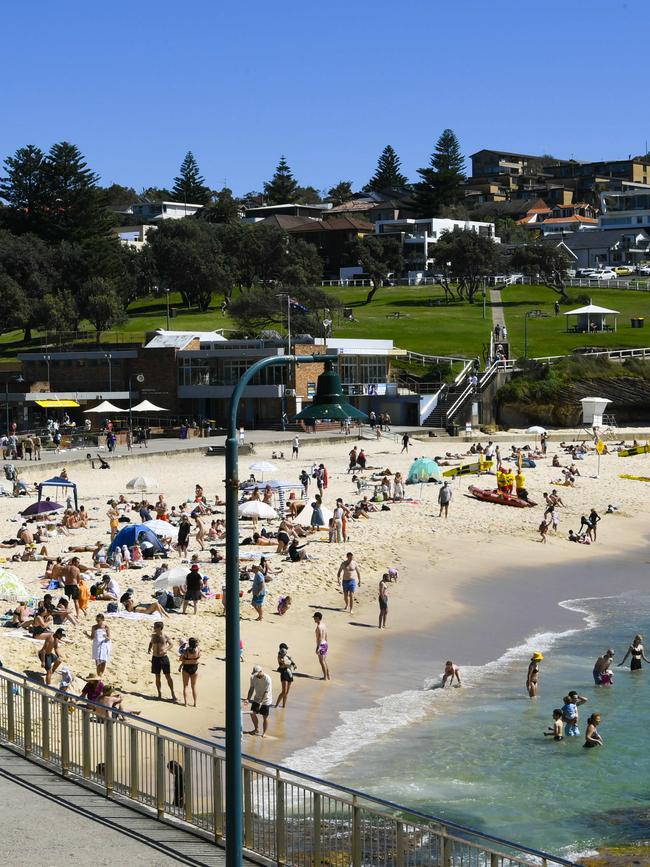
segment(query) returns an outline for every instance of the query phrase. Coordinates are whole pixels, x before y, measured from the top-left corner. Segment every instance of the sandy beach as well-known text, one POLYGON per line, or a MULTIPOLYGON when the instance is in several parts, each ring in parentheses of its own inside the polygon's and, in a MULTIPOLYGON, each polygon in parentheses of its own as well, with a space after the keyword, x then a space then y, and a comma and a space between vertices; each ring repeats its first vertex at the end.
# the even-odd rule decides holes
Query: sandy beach
MULTIPOLYGON (((477 477, 455 479, 449 519, 438 518, 438 485, 408 486, 407 494, 414 502, 388 503, 390 509, 350 523, 348 544, 328 544, 326 531, 309 538, 310 562, 290 563, 278 555, 270 560, 279 571, 268 588, 264 621, 257 622, 246 591, 242 601, 242 697, 246 694, 251 667, 257 663, 273 676, 274 700, 280 690, 276 659, 278 644, 284 640, 299 669, 286 710, 272 711, 268 738, 245 737, 244 751, 278 762, 326 737, 341 722, 341 713, 369 706, 372 737, 381 735, 383 709, 373 703, 406 688, 421 689, 425 679, 437 676, 446 657, 465 665, 483 665, 536 632, 575 626, 580 616, 557 606, 560 600, 639 588, 647 570, 646 521, 647 488, 645 483, 618 478, 620 473, 650 475, 649 455, 622 460, 613 454, 601 458, 600 478, 594 478, 598 459, 592 453, 578 464, 581 474, 574 488, 561 488, 560 531, 540 545, 537 531, 543 508, 517 509, 480 502, 464 495, 477 477), (335 575, 347 549, 353 552, 361 570, 362 582, 353 616, 346 615, 335 575), (322 683, 315 651, 313 611, 322 610, 329 627, 331 683, 322 683), (602 516, 596 545, 569 544, 567 534, 593 506, 602 516), (400 580, 390 585, 388 630, 377 630, 377 584, 389 566, 399 569, 400 580), (284 617, 274 614, 278 596, 292 595, 293 605, 284 617), (610 502, 618 508, 614 514, 604 515, 610 502), (625 554, 625 568, 613 573, 625 554)), ((154 620, 110 619, 114 648, 105 679, 124 693, 127 708, 183 731, 222 741, 224 716, 224 620, 221 602, 215 599, 200 603, 198 615, 171 615, 164 628, 174 644, 191 636, 198 637, 202 651, 197 709, 157 700, 147 647, 154 620)), ((72 464, 68 471, 91 518, 90 527, 48 542, 50 556, 64 555, 68 545, 88 545, 110 538, 106 502, 126 489, 126 481, 139 472, 156 479, 170 506, 193 498, 195 483, 203 484, 207 497, 224 496, 224 459, 189 453, 181 456, 142 455, 137 461, 114 460, 110 471, 93 470, 86 464, 72 464)), ((347 470, 348 452, 356 440, 341 437, 340 441, 312 444, 304 437, 299 460, 279 462, 278 478, 296 480, 301 469, 322 462, 328 467, 329 481, 323 500, 331 508, 339 495, 349 504, 360 498, 347 470)), ((401 443, 386 435, 381 441, 365 440, 368 478, 373 469, 406 473, 414 457, 466 452, 469 444, 457 440, 414 438, 408 454, 400 454, 401 443)), ((80 692, 83 676, 93 669, 90 640, 83 634, 108 603, 91 601, 87 620, 66 629, 65 661, 78 678, 74 685, 80 692)), ((0 658, 6 667, 42 676, 37 654, 41 642, 15 639, 13 629, 0 629, 0 658)), ((551 468, 551 457, 557 452, 564 466, 572 461, 552 442, 547 457, 525 473, 530 498, 540 503, 560 471, 551 468)), ((37 498, 0 498, 3 538, 8 539, 18 531, 17 511, 37 498)), ((37 597, 44 563, 5 563, 37 597)), ((137 602, 151 599, 151 584, 140 580, 146 569, 118 573, 121 589, 133 588, 137 602)), ((221 592, 224 564, 210 565, 205 551, 200 571, 209 576, 212 590, 221 592)), ((52 475, 51 466, 20 465, 21 478, 36 482, 52 475)), ((271 446, 258 446, 255 455, 240 458, 240 478, 245 478, 253 461, 271 458, 271 446)), ((479 487, 495 487, 494 475, 479 480, 479 487)), ((512 435, 511 443, 522 444, 530 438, 512 435)), ((193 537, 188 554, 201 552, 193 537)), ((169 565, 180 565, 175 552, 169 565)), ((180 695, 180 675, 173 674, 180 695)))

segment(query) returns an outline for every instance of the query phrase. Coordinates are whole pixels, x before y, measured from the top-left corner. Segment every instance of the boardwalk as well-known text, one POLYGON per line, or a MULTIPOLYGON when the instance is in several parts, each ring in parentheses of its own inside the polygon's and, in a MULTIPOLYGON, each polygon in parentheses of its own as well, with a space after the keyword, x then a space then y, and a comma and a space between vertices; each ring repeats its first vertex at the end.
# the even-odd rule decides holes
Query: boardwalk
POLYGON ((118 864, 128 864, 134 867, 171 867, 175 864, 186 864, 198 867, 220 867, 225 864, 225 851, 200 838, 131 809, 84 788, 22 758, 6 748, 0 748, 0 796, 3 806, 3 847, 9 858, 20 864, 46 864, 50 867, 67 867, 71 863, 101 867, 118 864))

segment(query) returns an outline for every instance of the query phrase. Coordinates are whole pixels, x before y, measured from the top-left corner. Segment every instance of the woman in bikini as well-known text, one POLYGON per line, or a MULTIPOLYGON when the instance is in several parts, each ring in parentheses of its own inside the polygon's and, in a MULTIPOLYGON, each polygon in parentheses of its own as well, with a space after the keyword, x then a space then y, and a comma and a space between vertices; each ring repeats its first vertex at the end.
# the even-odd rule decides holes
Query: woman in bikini
POLYGON ((535 698, 538 694, 538 688, 539 664, 543 659, 543 654, 536 650, 531 657, 530 663, 528 668, 526 682, 526 687, 530 698, 535 698))
POLYGON ((198 645, 198 640, 195 638, 190 638, 187 645, 181 654, 179 670, 182 674, 183 694, 184 705, 187 706, 187 686, 191 686, 193 701, 193 706, 196 707, 197 697, 196 685, 198 673, 198 663, 201 654, 198 645))
POLYGON ((629 655, 630 659, 630 671, 639 671, 642 667, 642 660, 643 660, 650 664, 650 660, 645 656, 642 635, 636 634, 623 659, 617 666, 623 666, 629 655))

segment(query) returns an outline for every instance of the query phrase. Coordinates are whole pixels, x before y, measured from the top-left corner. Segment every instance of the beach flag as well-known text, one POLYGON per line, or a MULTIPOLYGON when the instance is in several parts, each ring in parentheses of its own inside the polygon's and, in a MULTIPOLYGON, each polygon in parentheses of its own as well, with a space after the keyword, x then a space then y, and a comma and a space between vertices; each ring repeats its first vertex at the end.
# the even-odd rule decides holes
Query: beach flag
POLYGON ((595 448, 599 456, 603 454, 605 449, 605 445, 602 439, 598 438, 597 442, 596 440, 595 448))

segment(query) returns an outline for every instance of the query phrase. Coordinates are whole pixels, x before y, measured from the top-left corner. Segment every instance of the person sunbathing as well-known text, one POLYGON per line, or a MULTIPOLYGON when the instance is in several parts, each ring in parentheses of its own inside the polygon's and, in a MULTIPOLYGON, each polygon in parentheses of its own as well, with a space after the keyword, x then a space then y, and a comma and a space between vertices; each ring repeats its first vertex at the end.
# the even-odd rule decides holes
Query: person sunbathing
POLYGON ((130 593, 125 593, 120 599, 121 604, 128 613, 139 613, 149 615, 158 614, 167 618, 169 616, 163 607, 156 601, 149 603, 143 602, 135 603, 130 593))

